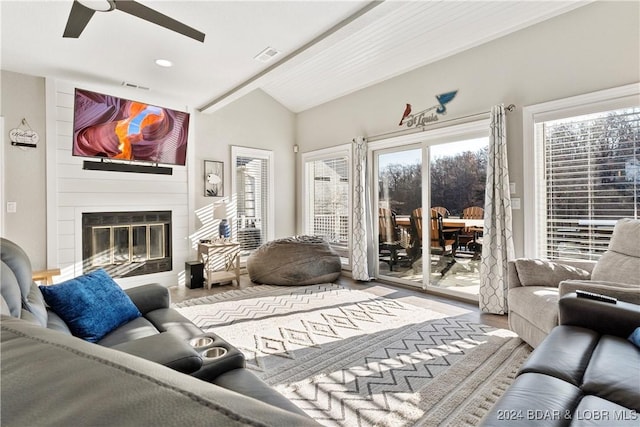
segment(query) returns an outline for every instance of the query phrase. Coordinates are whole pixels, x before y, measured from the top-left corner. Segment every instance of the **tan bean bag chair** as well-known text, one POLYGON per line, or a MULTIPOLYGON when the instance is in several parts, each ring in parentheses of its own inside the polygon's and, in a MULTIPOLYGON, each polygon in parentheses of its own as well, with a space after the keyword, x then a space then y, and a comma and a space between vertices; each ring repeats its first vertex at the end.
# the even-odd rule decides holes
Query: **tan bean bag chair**
POLYGON ((274 240, 261 245, 247 260, 247 270, 252 281, 256 283, 278 285, 307 285, 334 282, 341 273, 341 262, 339 256, 326 241, 318 237, 308 236, 299 236, 274 240))

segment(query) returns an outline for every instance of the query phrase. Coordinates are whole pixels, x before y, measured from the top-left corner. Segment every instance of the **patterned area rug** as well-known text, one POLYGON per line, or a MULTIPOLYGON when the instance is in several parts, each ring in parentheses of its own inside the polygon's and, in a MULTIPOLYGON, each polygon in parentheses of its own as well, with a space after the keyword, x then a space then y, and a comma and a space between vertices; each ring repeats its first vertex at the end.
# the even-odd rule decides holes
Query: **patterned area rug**
POLYGON ((440 313, 360 291, 346 289, 334 283, 301 287, 257 286, 187 301, 174 305, 180 312, 206 331, 214 332, 240 349, 246 355, 248 367, 323 425, 331 426, 472 426, 477 424, 513 380, 516 372, 530 352, 530 348, 511 332, 471 322, 463 316, 447 317, 440 313))

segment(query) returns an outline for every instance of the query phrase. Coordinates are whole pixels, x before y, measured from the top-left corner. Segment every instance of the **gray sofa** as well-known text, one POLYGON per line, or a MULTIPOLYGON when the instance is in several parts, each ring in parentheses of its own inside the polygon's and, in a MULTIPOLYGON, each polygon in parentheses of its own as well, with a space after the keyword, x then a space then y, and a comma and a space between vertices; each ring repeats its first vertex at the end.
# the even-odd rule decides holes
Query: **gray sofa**
POLYGON ((0 239, 2 342, 0 350, 2 372, 1 381, 1 412, 3 425, 202 425, 253 424, 259 420, 276 425, 317 425, 292 403, 245 368, 245 357, 234 347, 214 334, 205 333, 171 307, 168 289, 155 284, 125 290, 142 315, 112 331, 94 344, 73 336, 64 321, 45 304, 40 290, 31 279, 31 267, 27 255, 16 244, 5 239, 0 239), (206 358, 206 351, 214 347, 225 349, 222 357, 206 358), (210 338, 207 343, 192 343, 199 338, 210 338))
POLYGON ((640 349, 627 339, 634 330, 640 326, 640 305, 622 302, 615 304, 575 297, 576 293, 569 293, 559 300, 560 325, 554 328, 525 362, 512 384, 484 418, 481 424, 486 427, 511 426, 594 426, 619 427, 640 425, 640 349))
POLYGON ((621 219, 616 224, 607 250, 597 262, 574 260, 558 260, 554 261, 522 258, 510 261, 508 265, 508 291, 509 327, 533 347, 537 347, 558 323, 558 301, 560 297, 577 289, 612 296, 624 301, 640 304, 640 220, 621 219))

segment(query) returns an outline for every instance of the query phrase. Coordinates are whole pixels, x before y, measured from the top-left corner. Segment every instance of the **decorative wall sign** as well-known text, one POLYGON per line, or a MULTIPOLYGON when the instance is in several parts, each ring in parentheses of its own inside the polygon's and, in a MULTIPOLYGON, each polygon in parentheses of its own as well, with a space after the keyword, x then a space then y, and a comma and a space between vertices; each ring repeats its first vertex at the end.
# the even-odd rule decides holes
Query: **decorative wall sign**
POLYGON ((204 195, 207 197, 224 197, 224 175, 223 171, 224 167, 224 163, 219 161, 212 161, 204 160, 204 186, 205 190, 204 195))
POLYGON ((11 144, 15 146, 19 146, 30 147, 35 148, 39 140, 39 136, 38 133, 32 130, 25 119, 23 118, 19 127, 9 130, 9 137, 11 144))
POLYGON ((435 122, 439 120, 439 115, 446 114, 446 104, 450 102, 456 95, 458 91, 458 90, 436 95, 437 102, 439 103, 426 109, 412 114, 412 108, 411 104, 406 104, 404 112, 400 121, 399 126, 406 124, 408 128, 423 126, 429 123, 435 122))

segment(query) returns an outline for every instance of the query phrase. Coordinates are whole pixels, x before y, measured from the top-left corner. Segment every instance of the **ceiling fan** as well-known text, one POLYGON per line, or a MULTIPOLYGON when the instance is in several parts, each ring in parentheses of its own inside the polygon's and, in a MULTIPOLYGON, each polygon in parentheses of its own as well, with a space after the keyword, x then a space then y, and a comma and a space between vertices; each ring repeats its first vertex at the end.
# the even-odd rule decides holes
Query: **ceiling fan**
POLYGON ((119 10, 142 19, 199 41, 204 42, 205 34, 176 20, 150 8, 136 1, 130 0, 104 0, 100 1, 74 0, 63 36, 66 38, 78 38, 87 25, 92 16, 96 11, 105 12, 109 12, 115 10, 119 10))

